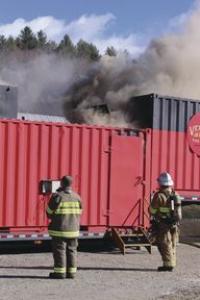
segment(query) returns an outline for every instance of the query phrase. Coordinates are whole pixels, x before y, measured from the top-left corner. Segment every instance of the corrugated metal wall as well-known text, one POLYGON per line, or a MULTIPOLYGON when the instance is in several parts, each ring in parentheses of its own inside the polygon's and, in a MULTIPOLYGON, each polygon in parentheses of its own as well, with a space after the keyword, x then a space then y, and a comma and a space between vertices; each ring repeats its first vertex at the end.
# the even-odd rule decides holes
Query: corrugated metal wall
POLYGON ((151 95, 152 99, 153 109, 153 119, 152 128, 157 129, 176 131, 186 131, 188 122, 189 120, 195 113, 200 112, 200 102, 191 99, 187 99, 164 96, 156 95, 151 95))
POLYGON ((163 131, 154 129, 152 133, 152 166, 151 168, 152 172, 151 179, 154 190, 156 186, 156 180, 159 174, 164 171, 168 171, 173 177, 175 182, 175 188, 181 192, 181 194, 192 195, 200 195, 200 158, 194 153, 190 150, 187 141, 187 137, 185 132, 178 132, 162 130, 163 131))
POLYGON ((168 97, 163 97, 158 95, 154 95, 153 104, 153 122, 152 145, 152 183, 155 188, 156 177, 157 178, 160 172, 167 171, 173 176, 175 183, 175 187, 183 194, 200 194, 200 158, 190 150, 187 140, 187 128, 190 118, 196 113, 200 111, 200 102, 188 99, 168 97))
POLYGON ((39 194, 39 181, 47 179, 58 179, 67 173, 74 177, 74 189, 79 192, 84 200, 84 215, 83 213, 81 224, 87 226, 107 226, 108 218, 107 212, 109 197, 109 186, 110 148, 110 139, 111 135, 134 135, 133 131, 118 129, 111 129, 102 127, 73 125, 54 123, 40 123, 24 121, 7 120, 0 120, 0 227, 34 227, 38 230, 47 224, 45 209, 49 197, 39 194))
MULTIPOLYGON (((45 208, 49 197, 39 194, 39 184, 41 180, 49 179, 56 180, 67 174, 74 176, 74 187, 81 195, 84 200, 84 212, 81 223, 82 226, 106 226, 110 223, 108 214, 110 197, 110 163, 112 147, 112 135, 138 136, 142 137, 142 144, 141 156, 133 157, 133 161, 141 159, 141 167, 143 172, 139 171, 140 201, 145 199, 140 218, 146 223, 148 218, 146 213, 149 199, 148 197, 151 190, 156 188, 156 180, 160 172, 167 171, 171 173, 175 181, 175 187, 183 194, 193 194, 200 195, 200 158, 189 149, 186 136, 187 123, 191 116, 200 110, 200 103, 194 101, 160 96, 151 94, 149 97, 145 96, 144 101, 149 100, 148 107, 152 111, 152 129, 148 132, 139 132, 132 130, 106 128, 93 126, 35 122, 10 120, 0 120, 0 227, 29 228, 42 229, 47 223, 45 208)), ((151 123, 148 114, 148 123, 151 123)))
POLYGON ((148 128, 165 130, 180 131, 185 131, 189 120, 194 113, 200 112, 200 100, 187 99, 175 97, 166 96, 162 96, 157 94, 148 94, 150 95, 145 95, 131 98, 128 104, 127 109, 128 109, 127 113, 129 117, 132 122, 138 124, 142 128, 148 128))
POLYGON ((187 140, 187 128, 189 120, 195 113, 200 112, 200 101, 192 99, 187 99, 175 97, 157 95, 156 93, 132 98, 129 104, 129 113, 132 117, 132 121, 144 128, 152 128, 152 143, 151 166, 151 189, 155 189, 157 185, 157 178, 161 172, 166 171, 172 174, 175 182, 175 187, 184 195, 200 195, 200 158, 190 150, 187 140))

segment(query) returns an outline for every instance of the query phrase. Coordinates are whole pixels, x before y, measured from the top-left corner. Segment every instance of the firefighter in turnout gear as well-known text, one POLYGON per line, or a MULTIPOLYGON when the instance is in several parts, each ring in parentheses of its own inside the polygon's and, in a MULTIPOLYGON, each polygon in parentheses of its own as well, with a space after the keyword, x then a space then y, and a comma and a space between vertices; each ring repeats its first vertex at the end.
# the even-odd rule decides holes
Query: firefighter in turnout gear
POLYGON ((181 202, 180 198, 173 189, 174 184, 170 174, 166 172, 161 173, 157 180, 159 185, 159 190, 154 195, 150 207, 151 221, 153 225, 156 229, 155 232, 156 242, 157 246, 162 258, 163 266, 158 267, 158 271, 172 271, 176 264, 176 247, 178 230, 178 226, 180 221, 182 217, 181 210, 181 202))
POLYGON ((56 193, 51 196, 46 212, 49 219, 50 219, 50 223, 48 228, 49 234, 52 238, 52 246, 54 262, 54 272, 49 274, 49 277, 55 279, 74 278, 77 268, 77 251, 79 231, 79 221, 82 210, 81 197, 71 189, 72 177, 68 176, 64 176, 61 180, 61 186, 56 193))

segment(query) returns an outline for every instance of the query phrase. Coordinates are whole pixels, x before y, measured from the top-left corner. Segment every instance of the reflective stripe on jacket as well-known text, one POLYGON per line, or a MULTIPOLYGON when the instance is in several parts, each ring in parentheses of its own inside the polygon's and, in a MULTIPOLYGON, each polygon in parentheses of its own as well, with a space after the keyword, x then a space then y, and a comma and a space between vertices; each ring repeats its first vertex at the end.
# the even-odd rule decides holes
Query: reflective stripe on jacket
POLYGON ((176 207, 180 205, 180 197, 169 189, 164 189, 166 190, 159 190, 153 197, 150 207, 150 214, 155 217, 160 219, 169 218, 170 218, 172 213, 171 204, 171 199, 173 196, 174 203, 174 207, 176 211, 176 207))
POLYGON ((80 196, 76 193, 70 190, 66 191, 60 191, 52 195, 52 196, 48 204, 47 211, 46 209, 47 215, 51 221, 48 228, 49 230, 49 235, 54 237, 75 238, 79 237, 80 216, 82 212, 82 206, 80 196))

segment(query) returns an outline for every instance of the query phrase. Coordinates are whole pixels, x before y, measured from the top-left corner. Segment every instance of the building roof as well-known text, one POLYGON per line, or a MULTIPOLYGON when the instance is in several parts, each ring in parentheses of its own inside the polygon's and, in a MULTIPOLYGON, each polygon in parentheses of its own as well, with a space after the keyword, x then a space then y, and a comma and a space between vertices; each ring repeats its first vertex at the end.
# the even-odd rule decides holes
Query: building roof
POLYGON ((22 120, 35 121, 41 121, 52 122, 67 123, 71 123, 64 117, 58 116, 46 115, 38 114, 26 113, 20 112, 17 114, 17 118, 22 120))

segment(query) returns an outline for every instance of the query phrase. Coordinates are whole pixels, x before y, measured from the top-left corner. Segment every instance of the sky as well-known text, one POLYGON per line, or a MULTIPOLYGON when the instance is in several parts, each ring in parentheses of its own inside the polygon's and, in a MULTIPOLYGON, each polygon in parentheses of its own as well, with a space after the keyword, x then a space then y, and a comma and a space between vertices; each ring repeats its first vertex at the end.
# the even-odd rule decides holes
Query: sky
POLYGON ((68 33, 75 44, 82 38, 87 41, 95 44, 101 52, 105 51, 106 47, 112 45, 119 50, 127 49, 131 53, 136 56, 142 52, 152 38, 160 36, 178 25, 190 11, 198 1, 186 0, 95 0, 7 0, 0 0, 0 34, 17 36, 24 26, 29 25, 35 33, 41 29, 47 33, 49 39, 57 41, 61 40, 64 34, 68 33))

